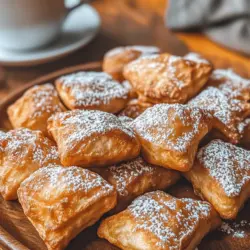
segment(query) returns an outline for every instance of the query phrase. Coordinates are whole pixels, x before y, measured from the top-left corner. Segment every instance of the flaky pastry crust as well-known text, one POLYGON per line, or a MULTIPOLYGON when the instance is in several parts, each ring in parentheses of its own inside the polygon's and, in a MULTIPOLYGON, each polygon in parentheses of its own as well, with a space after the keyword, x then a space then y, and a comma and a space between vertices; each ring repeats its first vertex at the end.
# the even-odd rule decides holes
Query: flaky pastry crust
POLYGON ((129 160, 137 157, 140 152, 140 144, 132 129, 124 125, 115 115, 101 111, 83 110, 75 110, 66 112, 58 113, 51 117, 48 122, 48 130, 51 134, 57 143, 61 162, 63 165, 68 166, 75 165, 85 167, 92 167, 105 166, 117 163, 121 161, 129 160))
POLYGON ((246 117, 250 114, 250 104, 245 101, 246 100, 235 99, 227 95, 219 89, 214 87, 209 87, 204 90, 198 95, 189 102, 189 105, 193 107, 198 107, 210 113, 214 117, 214 121, 213 126, 219 131, 233 143, 238 143, 240 139, 241 135, 239 129, 239 125, 244 119, 246 117))
POLYGON ((220 140, 214 140, 204 147, 200 149, 193 167, 190 171, 184 174, 187 179, 192 183, 195 191, 199 196, 209 201, 220 215, 223 219, 234 219, 243 205, 245 201, 250 197, 250 156, 248 151, 220 140))
POLYGON ((133 125, 135 131, 142 145, 142 156, 150 163, 164 167, 173 169, 184 172, 189 170, 192 166, 199 143, 203 137, 207 134, 211 127, 211 121, 210 116, 198 108, 190 108, 189 106, 180 104, 159 104, 148 109, 142 114, 134 120, 133 125))
POLYGON ((23 128, 19 128, 21 129, 12 130, 6 133, 1 133, 0 136, 0 192, 5 200, 12 200, 17 199, 17 190, 22 182, 28 177, 36 170, 49 164, 59 164, 59 158, 56 145, 50 140, 44 136, 42 132, 38 131, 34 131, 23 128))
POLYGON ((156 190, 165 190, 179 180, 180 176, 178 172, 146 163, 141 157, 139 157, 131 161, 126 162, 103 169, 99 169, 98 173, 106 180, 115 187, 116 191, 117 189, 118 199, 117 206, 112 211, 112 213, 116 213, 121 211, 125 209, 135 198, 145 193, 156 190))
POLYGON ((212 72, 212 73, 209 79, 208 84, 209 86, 213 86, 218 88, 226 95, 232 98, 240 99, 242 100, 249 101, 250 99, 250 79, 246 79, 238 75, 230 69, 217 69, 212 72))
POLYGON ((111 76, 103 72, 86 72, 80 72, 63 76, 56 80, 56 87, 59 94, 65 105, 71 110, 76 109, 82 109, 99 110, 112 113, 116 113, 123 109, 127 103, 128 99, 129 90, 125 88, 121 84, 114 80, 113 80, 111 76))
MULTIPOLYGON (((201 240, 210 230, 215 222, 214 219, 214 211, 209 203, 186 198, 178 199, 171 196, 161 191, 155 191, 139 197, 125 210, 118 214, 105 219, 101 224, 98 230, 98 236, 106 239, 111 243, 119 247, 124 250, 166 250, 175 249, 192 250, 198 245, 201 240)), ((216 221, 218 226, 221 221, 217 218, 220 222, 216 221)))
POLYGON ((124 68, 124 76, 132 85, 139 96, 143 96, 147 102, 154 103, 186 103, 189 99, 197 94, 206 83, 212 71, 212 66, 206 63, 188 60, 184 58, 175 56, 166 53, 158 55, 145 56, 130 63, 124 68))
POLYGON ((114 188, 98 175, 88 170, 77 167, 65 167, 52 165, 39 170, 34 173, 27 179, 23 182, 18 190, 18 198, 26 215, 38 232, 40 236, 44 241, 49 250, 59 250, 64 249, 75 236, 84 229, 92 225, 99 220, 102 215, 111 209, 116 205, 116 192, 114 188))
POLYGON ((40 130, 47 135, 47 121, 49 117, 53 114, 57 112, 65 111, 66 109, 62 104, 55 89, 52 84, 46 84, 42 85, 35 86, 26 91, 23 96, 19 99, 7 109, 8 116, 11 123, 14 128, 18 128, 23 127, 28 128, 34 130, 40 130))

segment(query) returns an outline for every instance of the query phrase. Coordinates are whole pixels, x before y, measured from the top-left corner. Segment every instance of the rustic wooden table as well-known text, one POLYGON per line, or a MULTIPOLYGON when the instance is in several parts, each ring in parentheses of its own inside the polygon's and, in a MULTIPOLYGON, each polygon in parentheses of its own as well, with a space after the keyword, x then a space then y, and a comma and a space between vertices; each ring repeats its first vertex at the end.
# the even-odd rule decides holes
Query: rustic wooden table
POLYGON ((204 36, 200 34, 174 34, 165 28, 163 20, 167 0, 96 0, 93 4, 100 14, 102 19, 102 27, 100 33, 94 41, 86 47, 64 58, 54 62, 34 67, 3 67, 3 73, 0 69, 0 82, 4 75, 5 82, 0 84, 0 100, 10 93, 14 89, 18 89, 28 81, 42 75, 64 67, 92 61, 101 60, 104 52, 113 47, 119 45, 136 44, 157 45, 164 51, 179 55, 183 55, 189 50, 197 51, 205 55, 214 63, 216 67, 228 67, 233 68, 241 74, 245 76, 250 76, 250 59, 237 53, 221 47, 210 41, 204 36))

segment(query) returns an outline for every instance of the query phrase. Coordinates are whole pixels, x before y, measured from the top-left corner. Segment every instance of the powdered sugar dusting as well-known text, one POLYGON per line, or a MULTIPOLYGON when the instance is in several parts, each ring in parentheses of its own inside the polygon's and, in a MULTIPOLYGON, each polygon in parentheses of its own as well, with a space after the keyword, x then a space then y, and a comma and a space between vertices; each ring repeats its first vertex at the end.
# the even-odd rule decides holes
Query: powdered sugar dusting
MULTIPOLYGON (((86 194, 95 188, 99 188, 104 191, 107 192, 114 190, 113 186, 109 184, 103 178, 96 174, 88 170, 73 166, 71 167, 64 167, 57 165, 51 165, 47 167, 42 168, 37 171, 32 175, 26 179, 22 185, 25 186, 30 185, 29 187, 35 192, 39 192, 45 185, 48 192, 43 193, 45 199, 50 197, 50 190, 61 188, 64 193, 71 193, 82 192, 86 194)), ((95 196, 98 196, 100 193, 103 194, 103 192, 96 192, 95 196)))
POLYGON ((16 161, 21 158, 19 165, 25 166, 25 164, 22 160, 26 158, 30 160, 31 159, 34 164, 38 164, 39 166, 43 167, 50 163, 58 162, 59 157, 57 149, 48 138, 44 137, 41 132, 37 131, 33 131, 23 128, 13 130, 3 134, 0 134, 0 149, 5 153, 7 161, 16 161))
POLYGON ((30 113, 30 118, 35 118, 40 116, 45 113, 51 114, 53 113, 62 111, 63 109, 60 102, 56 91, 52 84, 45 84, 43 85, 39 85, 35 86, 29 90, 25 93, 24 97, 31 98, 32 98, 32 103, 33 107, 30 107, 34 110, 32 111, 34 112, 30 113))
POLYGON ((246 130, 250 128, 250 118, 248 118, 243 121, 238 125, 238 129, 239 133, 243 135, 245 131, 246 130))
POLYGON ((249 222, 246 220, 242 220, 238 222, 230 222, 232 223, 223 222, 220 228, 218 229, 222 232, 228 235, 230 235, 234 238, 244 238, 246 235, 246 229, 250 229, 250 222, 249 222))
POLYGON ((216 79, 217 80, 225 78, 232 79, 234 81, 238 82, 242 82, 250 84, 250 79, 246 79, 238 75, 231 69, 218 69, 214 70, 211 76, 212 79, 216 79))
POLYGON ((93 134, 104 134, 110 131, 115 130, 119 130, 125 133, 131 137, 135 137, 133 130, 123 124, 119 119, 119 118, 112 114, 100 111, 94 110, 74 110, 70 111, 58 113, 51 117, 50 120, 60 121, 61 125, 61 130, 63 127, 66 131, 70 130, 72 132, 68 134, 65 144, 66 146, 72 148, 72 145, 76 144, 85 139, 89 137, 93 136, 93 134))
POLYGON ((189 105, 195 107, 199 107, 206 110, 219 120, 224 124, 231 130, 237 132, 237 128, 238 124, 242 119, 242 114, 246 111, 245 109, 249 107, 240 100, 231 98, 227 96, 220 90, 214 87, 209 87, 203 91, 197 96, 189 102, 189 105))
POLYGON ((191 83, 188 79, 178 72, 180 71, 176 70, 182 65, 192 68, 194 63, 189 60, 184 60, 183 57, 180 57, 167 54, 161 54, 157 55, 144 56, 128 64, 125 69, 124 73, 127 78, 135 88, 138 91, 142 94, 149 97, 154 98, 168 97, 171 102, 180 102, 180 99, 186 99, 181 101, 183 102, 187 99, 186 95, 183 91, 188 88, 191 83))
POLYGON ((246 150, 233 145, 229 143, 226 143, 220 140, 214 140, 200 150, 197 155, 197 158, 204 168, 208 169, 209 173, 213 178, 217 180, 225 192, 227 196, 232 197, 238 196, 241 192, 244 185, 250 181, 250 152, 246 150))
POLYGON ((144 139, 153 143, 157 145, 164 145, 173 149, 180 152, 185 152, 187 148, 193 141, 197 136, 202 128, 208 125, 203 121, 204 117, 204 113, 198 108, 190 108, 189 106, 180 104, 159 104, 147 109, 143 114, 142 114, 133 121, 133 125, 137 133, 144 139))
POLYGON ((111 172, 112 176, 116 182, 116 188, 120 195, 124 196, 128 195, 128 190, 126 189, 127 183, 130 183, 138 177, 144 174, 149 173, 153 173, 155 170, 157 168, 147 163, 140 157, 139 157, 134 160, 127 162, 121 164, 117 166, 112 166, 108 168, 108 171, 111 172))
POLYGON ((155 244, 163 248, 168 246, 170 250, 176 250, 181 248, 181 240, 188 234, 195 231, 201 219, 208 219, 211 214, 211 206, 206 202, 193 200, 188 198, 178 199, 170 196, 160 191, 155 191, 139 197, 128 207, 129 210, 136 220, 136 225, 133 231, 144 231, 152 234, 160 240, 155 244))
POLYGON ((230 96, 233 97, 241 98, 245 96, 245 97, 248 101, 250 98, 250 79, 246 79, 238 75, 231 69, 215 69, 210 77, 210 79, 209 84, 217 87, 222 90, 225 94, 230 96))
POLYGON ((133 120, 133 119, 127 116, 118 116, 119 119, 123 125, 131 129, 132 129, 131 124, 133 120))
POLYGON ((183 81, 178 78, 176 72, 176 68, 175 63, 179 61, 183 59, 182 58, 178 56, 175 56, 171 55, 168 60, 167 67, 168 71, 165 72, 166 77, 169 77, 178 88, 178 89, 182 89, 182 88, 186 87, 186 85, 183 81))
POLYGON ((80 72, 68 75, 62 77, 57 80, 57 84, 61 85, 63 91, 68 92, 70 96, 74 97, 76 106, 91 106, 104 104, 108 104, 114 99, 118 98, 127 99, 128 95, 128 89, 124 88, 121 84, 114 80, 113 80, 111 76, 106 73, 102 72, 80 72))
POLYGON ((208 62, 205 58, 201 58, 203 57, 197 53, 191 52, 187 54, 184 56, 184 59, 190 60, 196 62, 201 63, 210 64, 209 61, 208 62))

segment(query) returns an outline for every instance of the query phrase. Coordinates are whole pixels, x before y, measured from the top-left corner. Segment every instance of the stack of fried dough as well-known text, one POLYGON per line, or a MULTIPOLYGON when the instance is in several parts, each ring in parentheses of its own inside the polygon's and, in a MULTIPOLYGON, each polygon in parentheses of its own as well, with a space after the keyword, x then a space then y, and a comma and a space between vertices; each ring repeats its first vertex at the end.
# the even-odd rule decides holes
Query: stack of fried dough
POLYGON ((183 57, 162 53, 158 48, 151 46, 127 46, 113 49, 105 54, 103 62, 103 72, 86 71, 62 76, 54 82, 33 87, 7 109, 14 130, 0 133, 0 192, 5 200, 19 200, 25 214, 38 232, 49 250, 63 250, 75 236, 88 227, 100 222, 97 233, 99 238, 86 247, 86 249, 160 250, 190 250, 195 248, 207 234, 220 226, 223 220, 234 220, 250 196, 250 153, 247 149, 250 139, 250 80, 241 77, 230 70, 214 69, 211 63, 200 55, 193 53, 188 54, 183 57), (182 178, 186 178, 193 188, 189 193, 175 191, 175 184, 182 178))

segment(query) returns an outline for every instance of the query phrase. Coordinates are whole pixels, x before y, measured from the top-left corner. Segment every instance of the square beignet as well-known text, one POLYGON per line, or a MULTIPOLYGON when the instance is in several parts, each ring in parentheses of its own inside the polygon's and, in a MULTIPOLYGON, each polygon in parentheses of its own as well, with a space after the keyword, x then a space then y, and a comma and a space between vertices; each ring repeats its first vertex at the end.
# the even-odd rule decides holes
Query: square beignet
POLYGON ((238 126, 241 121, 250 114, 250 104, 243 100, 235 99, 232 98, 223 93, 220 89, 213 87, 209 87, 203 91, 188 103, 193 107, 198 107, 208 112, 215 118, 214 123, 214 127, 227 137, 232 143, 238 143, 240 138, 240 133, 238 129, 238 126))
POLYGON ((118 82, 113 80, 111 76, 103 72, 83 72, 85 71, 63 76, 56 80, 56 87, 59 94, 62 100, 67 107, 72 110, 75 109, 84 109, 99 110, 112 113, 116 113, 123 109, 127 103, 128 99, 129 90, 123 87, 123 85, 118 82))
POLYGON ((137 158, 131 161, 126 162, 103 169, 100 169, 98 172, 102 177, 115 187, 117 192, 118 196, 117 206, 111 211, 116 213, 120 211, 125 209, 136 197, 150 191, 159 190, 165 190, 170 186, 177 182, 180 177, 179 172, 160 167, 155 166, 145 162, 141 157, 137 157, 137 158))
POLYGON ((28 128, 34 130, 38 130, 42 131, 47 136, 47 121, 49 117, 53 114, 57 112, 65 111, 66 109, 62 104, 58 96, 57 92, 52 84, 45 84, 41 85, 35 86, 26 91, 22 97, 20 98, 13 104, 8 108, 7 112, 11 123, 14 128, 18 128, 23 127, 28 128))
POLYGON ((140 144, 132 129, 122 123, 119 118, 112 114, 95 110, 75 110, 54 114, 48 121, 48 130, 55 140, 57 142, 61 163, 66 166, 75 165, 85 167, 94 167, 110 165, 123 161, 132 159, 138 156, 140 152, 140 144))
POLYGON ((88 170, 77 167, 64 167, 57 165, 53 165, 38 170, 23 182, 18 190, 18 199, 22 206, 24 213, 28 218, 36 229, 41 237, 44 241, 49 250, 57 250, 64 249, 73 238, 84 229, 92 225, 99 220, 102 215, 111 209, 116 205, 116 192, 114 188, 99 175, 88 170))
POLYGON ((250 152, 246 150, 220 140, 214 140, 204 147, 200 149, 193 167, 190 171, 184 174, 187 179, 192 182, 195 192, 201 197, 209 201, 215 208, 222 218, 227 219, 234 219, 243 205, 250 195, 250 152))
POLYGON ((209 203, 186 198, 179 199, 171 196, 161 191, 155 191, 139 197, 124 211, 116 215, 109 217, 102 222, 98 230, 98 236, 105 239, 124 250, 170 250, 168 249, 192 250, 196 247, 204 236, 208 233, 215 223, 220 224, 219 218, 214 216, 214 211, 209 203))
POLYGON ((235 73, 230 69, 217 69, 212 72, 212 73, 209 79, 208 84, 208 85, 213 86, 218 88, 226 95, 232 98, 243 99, 241 100, 249 101, 250 99, 250 79, 245 79, 235 73))
POLYGON ((192 166, 199 143, 203 137, 207 134, 211 127, 211 120, 210 116, 198 108, 195 108, 180 104, 159 104, 147 109, 147 110, 133 121, 132 125, 142 145, 142 154, 146 161, 153 164, 168 168, 174 169, 180 171, 188 171, 192 166))
POLYGON ((38 131, 34 131, 23 128, 19 128, 21 129, 12 130, 6 133, 0 133, 0 192, 5 200, 12 200, 17 199, 17 190, 22 182, 28 177, 36 170, 49 164, 59 164, 59 158, 56 145, 54 143, 44 136, 42 132, 38 131))
POLYGON ((105 54, 103 60, 103 71, 109 73, 115 79, 119 81, 123 81, 124 79, 123 74, 123 70, 124 66, 128 64, 130 62, 144 55, 157 54, 160 52, 160 49, 156 47, 152 46, 127 46, 123 47, 117 47, 112 49, 105 54))
POLYGON ((145 56, 140 58, 128 64, 124 69, 124 76, 131 84, 139 96, 143 96, 146 101, 152 103, 184 103, 197 94, 207 81, 212 71, 212 66, 206 63, 188 60, 182 57, 174 56, 166 53, 161 55, 145 56))

